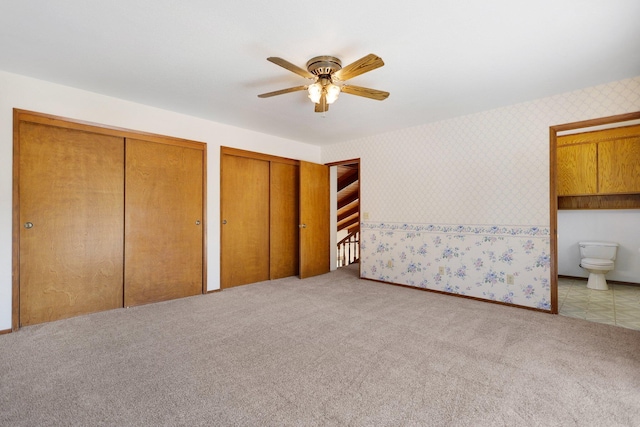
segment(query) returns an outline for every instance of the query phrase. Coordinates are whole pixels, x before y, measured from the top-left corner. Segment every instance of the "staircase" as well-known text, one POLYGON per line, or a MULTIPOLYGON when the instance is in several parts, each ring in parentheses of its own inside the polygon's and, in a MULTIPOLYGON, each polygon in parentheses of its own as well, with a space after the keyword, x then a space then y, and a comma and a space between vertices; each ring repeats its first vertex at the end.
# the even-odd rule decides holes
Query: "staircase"
POLYGON ((359 261, 359 226, 360 220, 359 213, 360 209, 359 198, 359 162, 344 164, 337 166, 338 175, 337 202, 337 231, 339 236, 343 236, 346 231, 346 236, 341 239, 337 246, 337 266, 342 267, 359 261))

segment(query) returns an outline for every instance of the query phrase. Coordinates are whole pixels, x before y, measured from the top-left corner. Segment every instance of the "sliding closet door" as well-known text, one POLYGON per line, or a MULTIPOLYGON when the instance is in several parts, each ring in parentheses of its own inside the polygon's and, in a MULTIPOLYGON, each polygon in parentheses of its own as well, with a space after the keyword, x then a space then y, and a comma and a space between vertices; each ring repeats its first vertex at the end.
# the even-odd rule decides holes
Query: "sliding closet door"
POLYGON ((184 297, 203 293, 203 151, 185 146, 164 144, 133 139, 126 139, 125 240, 125 276, 124 305, 130 306, 184 297))
POLYGON ((87 313, 122 307, 124 188, 124 138, 27 122, 19 122, 19 204, 20 219, 19 250, 19 324, 28 325, 61 319, 87 313))
POLYGON ((288 164, 271 161, 270 165, 270 280, 298 275, 299 267, 299 230, 298 226, 299 208, 299 166, 295 164, 288 164))
POLYGON ((330 268, 330 193, 329 170, 328 166, 301 161, 300 168, 300 279, 329 272, 330 268))
POLYGON ((230 155, 222 154, 221 167, 221 288, 225 288, 268 280, 270 272, 269 219, 269 188, 270 166, 268 161, 230 155))

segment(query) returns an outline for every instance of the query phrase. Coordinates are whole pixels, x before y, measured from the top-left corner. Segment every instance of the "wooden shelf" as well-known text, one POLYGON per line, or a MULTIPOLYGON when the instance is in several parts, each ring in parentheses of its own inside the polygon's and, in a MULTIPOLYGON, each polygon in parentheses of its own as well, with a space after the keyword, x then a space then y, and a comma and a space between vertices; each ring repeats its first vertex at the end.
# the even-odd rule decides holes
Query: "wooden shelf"
POLYGON ((574 196, 562 196, 558 197, 558 210, 599 209, 640 209, 640 194, 618 194, 616 195, 596 195, 574 196))

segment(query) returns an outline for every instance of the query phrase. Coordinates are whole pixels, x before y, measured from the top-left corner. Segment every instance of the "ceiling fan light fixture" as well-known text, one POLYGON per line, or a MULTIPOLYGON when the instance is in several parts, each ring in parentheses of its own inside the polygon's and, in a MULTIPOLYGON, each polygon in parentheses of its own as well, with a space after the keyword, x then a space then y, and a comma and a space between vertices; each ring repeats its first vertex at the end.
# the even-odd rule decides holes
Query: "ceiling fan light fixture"
POLYGON ((308 96, 312 102, 316 104, 320 102, 321 97, 322 93, 322 87, 320 83, 315 83, 313 84, 308 86, 308 96))
POLYGON ((327 104, 331 104, 337 100, 341 90, 339 86, 329 83, 329 84, 325 86, 326 94, 326 100, 327 104))
POLYGON ((382 101, 389 96, 388 92, 362 87, 350 85, 343 85, 344 82, 362 74, 378 68, 385 64, 377 55, 369 54, 343 68, 341 61, 337 58, 329 55, 315 57, 308 61, 306 70, 278 57, 269 57, 267 60, 300 76, 315 81, 309 85, 302 85, 285 89, 259 94, 258 98, 267 98, 288 93, 306 90, 309 98, 315 105, 314 112, 323 113, 327 111, 328 105, 334 103, 342 92, 349 94, 382 101))

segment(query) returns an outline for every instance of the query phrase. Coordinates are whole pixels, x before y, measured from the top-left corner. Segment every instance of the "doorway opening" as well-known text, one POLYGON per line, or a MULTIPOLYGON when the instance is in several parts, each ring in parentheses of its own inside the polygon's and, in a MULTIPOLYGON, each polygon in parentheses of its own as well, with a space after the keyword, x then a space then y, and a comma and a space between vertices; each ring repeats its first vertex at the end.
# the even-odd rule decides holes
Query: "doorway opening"
POLYGON ((336 242, 334 259, 336 268, 340 268, 359 263, 360 257, 360 159, 354 159, 330 164, 336 170, 335 189, 336 194, 335 201, 335 234, 336 242))
MULTIPOLYGON (((568 157, 570 162, 581 156, 568 154, 586 152, 587 150, 569 148, 564 140, 578 137, 583 140, 583 135, 593 135, 601 131, 640 124, 640 112, 631 113, 560 125, 550 127, 550 193, 551 309, 552 313, 574 317, 596 322, 614 324, 619 326, 634 327, 617 321, 616 303, 623 301, 628 291, 640 293, 640 286, 626 286, 628 283, 614 281, 609 291, 602 291, 587 289, 586 272, 574 265, 580 264, 578 240, 607 240, 593 233, 593 227, 589 227, 587 232, 581 232, 578 228, 580 223, 590 221, 589 217, 597 215, 596 221, 602 222, 601 216, 635 214, 634 210, 640 209, 640 195, 635 191, 610 191, 602 188, 606 177, 600 169, 605 159, 604 155, 598 157, 598 152, 606 147, 592 148, 598 167, 594 166, 593 179, 596 190, 588 191, 567 190, 567 166, 561 167, 568 157), (609 305, 611 313, 607 312, 609 305)), ((578 170, 577 174, 581 176, 586 173, 586 166, 576 164, 578 170)), ((581 185, 585 185, 586 178, 580 178, 576 176, 574 181, 581 185)), ((585 136, 583 141, 577 141, 584 146, 590 142, 585 136)), ((640 330, 640 313, 636 313, 638 317, 637 324, 640 330)), ((622 265, 625 261, 620 259, 622 265)))

